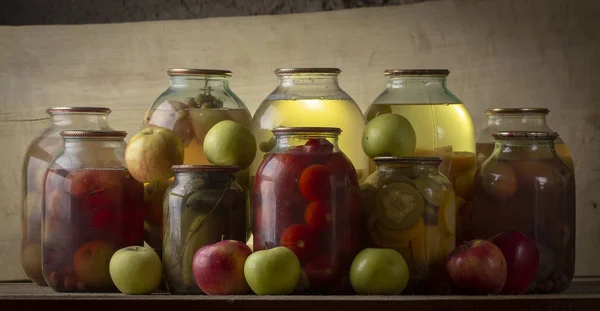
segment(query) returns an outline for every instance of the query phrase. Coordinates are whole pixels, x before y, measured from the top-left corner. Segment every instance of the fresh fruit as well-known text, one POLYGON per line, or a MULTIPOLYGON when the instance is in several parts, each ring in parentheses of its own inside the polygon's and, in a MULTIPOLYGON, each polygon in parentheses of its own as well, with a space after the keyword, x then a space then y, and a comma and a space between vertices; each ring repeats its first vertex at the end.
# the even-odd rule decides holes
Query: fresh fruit
POLYGON ((288 248, 294 252, 300 261, 303 261, 311 257, 317 249, 318 239, 315 231, 310 226, 295 224, 284 230, 280 238, 280 245, 288 248))
POLYGON ((294 253, 289 249, 285 247, 277 247, 270 249, 257 251, 248 256, 244 266, 244 273, 246 280, 252 291, 258 295, 287 295, 293 293, 299 281, 301 271, 300 262, 294 253))
POLYGON ((331 193, 331 170, 326 166, 319 164, 314 164, 303 170, 298 181, 300 191, 309 201, 324 201, 328 199, 331 193))
POLYGON ((402 255, 393 249, 381 248, 366 248, 357 255, 352 263, 350 270, 350 281, 353 288, 356 293, 362 295, 397 295, 401 293, 407 285, 409 277, 409 269, 407 264, 402 255))
POLYGON ((366 120, 370 120, 379 115, 388 113, 392 113, 392 109, 390 105, 382 104, 373 104, 368 110, 366 114, 366 120))
POLYGON ((456 248, 449 256, 446 265, 446 270, 451 281, 459 290, 475 294, 498 294, 502 289, 505 283, 507 276, 507 268, 506 261, 502 252, 498 247, 491 242, 483 240, 473 240, 464 243, 456 248))
POLYGON ((500 293, 503 294, 521 294, 525 293, 528 287, 534 279, 539 263, 540 255, 535 242, 526 235, 517 231, 509 231, 498 234, 489 240, 496 245, 502 252, 506 260, 507 270, 507 278, 504 286, 500 293))
POLYGON ((152 293, 160 284, 162 272, 161 261, 158 255, 152 248, 140 246, 131 246, 120 249, 113 254, 110 260, 109 267, 110 277, 116 286, 122 293, 130 295, 142 295, 152 293))
POLYGON ((247 168, 254 160, 256 153, 257 147, 255 138, 251 131, 238 122, 228 120, 224 120, 213 126, 206 134, 203 145, 204 152, 209 162, 218 165, 226 165, 237 166, 243 169, 247 168))
POLYGON ((338 266, 331 256, 323 255, 315 258, 310 261, 305 265, 304 270, 306 274, 310 284, 312 288, 320 288, 324 287, 331 286, 339 275, 338 266))
POLYGON ((419 219, 423 216, 425 205, 423 197, 419 191, 404 183, 391 183, 381 188, 377 195, 377 201, 378 223, 390 229, 399 230, 404 230, 414 226, 419 219))
POLYGON ((331 206, 327 203, 319 201, 315 201, 310 203, 305 211, 304 218, 307 224, 314 229, 318 231, 324 231, 328 230, 331 226, 333 217, 332 216, 332 211, 331 206))
POLYGON ((171 130, 182 139, 183 144, 187 146, 194 137, 195 136, 190 117, 189 106, 179 101, 167 100, 160 104, 155 111, 147 111, 151 116, 147 117, 148 124, 165 128, 171 130))
POLYGON ((109 270, 110 262, 112 256, 116 250, 113 245, 107 242, 99 240, 95 240, 85 244, 78 249, 74 255, 73 259, 74 271, 82 282, 84 282, 85 286, 91 288, 108 288, 113 286, 113 284, 109 270))
POLYGON ((415 149, 416 143, 416 134, 414 129, 410 122, 404 117, 400 115, 392 113, 387 113, 377 116, 368 122, 364 130, 362 138, 362 146, 365 154, 371 158, 382 156, 386 156, 403 157, 412 155, 415 149))
POLYGON ((514 171, 510 164, 503 162, 499 162, 491 160, 484 163, 483 167, 479 171, 478 176, 481 180, 480 182, 483 186, 484 191, 495 199, 502 202, 507 200, 517 191, 517 179, 514 171))
POLYGON ((244 264, 252 252, 246 244, 235 240, 225 240, 213 244, 204 246, 198 250, 193 259, 192 269, 196 283, 203 292, 208 295, 240 295, 247 294, 250 290, 244 275, 244 264))
POLYGON ((125 154, 125 162, 128 169, 132 176, 137 180, 144 183, 166 180, 173 176, 171 168, 174 165, 179 165, 183 163, 184 153, 184 145, 181 139, 171 130, 161 127, 157 127, 151 126, 134 135, 128 143, 125 154))

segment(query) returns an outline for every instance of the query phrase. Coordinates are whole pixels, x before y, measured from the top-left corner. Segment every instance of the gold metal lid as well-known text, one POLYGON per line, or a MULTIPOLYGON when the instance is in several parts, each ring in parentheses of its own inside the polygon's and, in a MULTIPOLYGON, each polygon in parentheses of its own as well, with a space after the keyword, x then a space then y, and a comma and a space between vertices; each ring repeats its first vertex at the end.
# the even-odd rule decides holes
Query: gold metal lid
POLYGON ((420 165, 439 165, 442 161, 442 159, 438 157, 399 157, 384 156, 378 157, 373 158, 376 165, 387 164, 399 164, 420 165))
POLYGON ((57 107, 52 107, 47 109, 46 112, 50 114, 62 114, 83 113, 99 113, 103 114, 112 112, 111 111, 111 109, 106 107, 76 107, 64 106, 61 106, 57 107))
POLYGON ((181 76, 185 75, 187 76, 191 75, 206 76, 232 76, 232 72, 230 70, 210 69, 203 69, 183 68, 172 68, 167 70, 167 74, 170 76, 181 76))
POLYGON ((446 69, 388 69, 384 71, 384 76, 448 76, 450 73, 450 71, 446 69))
POLYGON ((495 139, 525 139, 523 138, 534 140, 555 140, 559 135, 555 132, 543 132, 535 131, 537 132, 527 131, 500 131, 496 132, 493 132, 492 135, 495 139))
POLYGON ((491 115, 506 115, 519 114, 540 115, 546 115, 549 113, 549 109, 545 108, 492 108, 486 110, 486 115, 490 116, 491 115))
POLYGON ((70 138, 103 139, 122 139, 128 135, 125 131, 116 131, 94 130, 65 130, 61 131, 60 135, 65 138, 70 138))
POLYGON ((240 170, 240 168, 236 166, 212 165, 173 165, 171 168, 172 171, 176 173, 185 172, 217 172, 234 173, 240 170))
POLYGON ((339 128, 335 127, 278 127, 271 130, 275 136, 295 134, 310 133, 336 134, 339 135, 343 131, 339 128))
POLYGON ((280 68, 275 70, 274 72, 276 75, 297 74, 338 74, 342 71, 338 68, 321 68, 317 67, 315 68, 280 68))

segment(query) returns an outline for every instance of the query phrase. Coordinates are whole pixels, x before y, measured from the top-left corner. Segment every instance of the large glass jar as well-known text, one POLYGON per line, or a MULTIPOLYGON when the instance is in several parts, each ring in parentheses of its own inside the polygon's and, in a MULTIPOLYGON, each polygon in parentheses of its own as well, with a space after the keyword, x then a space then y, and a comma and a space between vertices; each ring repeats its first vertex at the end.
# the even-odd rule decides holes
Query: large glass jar
POLYGON ((54 290, 60 292, 99 292, 116 290, 109 273, 109 262, 114 252, 121 248, 136 245, 143 245, 143 218, 146 211, 143 201, 143 185, 135 180, 124 166, 125 132, 115 131, 89 131, 69 130, 60 132, 64 139, 64 147, 60 154, 50 163, 45 181, 42 235, 43 239, 42 255, 43 259, 42 271, 47 284, 54 290))
POLYGON ((22 230, 21 241, 21 263, 24 271, 29 278, 38 285, 46 285, 42 271, 41 238, 41 229, 44 180, 48 165, 63 147, 63 140, 60 136, 60 131, 69 129, 92 130, 111 130, 107 119, 111 111, 107 108, 97 107, 54 107, 46 110, 50 117, 50 124, 30 144, 25 155, 22 173, 22 203, 21 226, 22 230))
POLYGON ((307 292, 324 293, 345 292, 351 263, 359 249, 359 188, 356 173, 351 162, 338 147, 339 128, 324 128, 312 127, 290 128, 279 127, 273 130, 275 141, 273 150, 267 155, 258 169, 254 184, 253 206, 254 214, 254 250, 283 246, 290 248, 297 255, 308 278, 310 286, 307 292))
MULTIPOLYGON (((155 101, 146 113, 142 127, 153 126, 160 126, 174 131, 184 141, 184 164, 195 165, 211 165, 204 155, 203 144, 206 133, 217 123, 224 120, 232 120, 250 128, 252 116, 243 102, 231 89, 229 85, 232 72, 227 70, 205 69, 169 69, 167 73, 170 80, 170 85, 155 101)), ((173 179, 159 182, 145 184, 146 200, 150 213, 145 222, 146 242, 161 254, 162 228, 162 199, 166 189, 173 179)), ((239 184, 248 192, 249 186, 249 170, 245 169, 237 172, 236 177, 239 184)))
POLYGON ((455 246, 455 197, 449 180, 437 171, 442 159, 433 157, 407 157, 403 158, 387 157, 375 157, 376 171, 368 177, 361 186, 361 220, 363 224, 363 243, 368 247, 395 249, 403 255, 410 269, 410 277, 408 286, 402 293, 423 294, 449 294, 449 285, 445 279, 445 259, 455 246))
POLYGON ((470 239, 468 222, 473 191, 473 177, 476 170, 474 129, 470 115, 461 101, 449 91, 446 85, 446 79, 449 74, 449 70, 417 69, 388 69, 383 74, 388 77, 387 86, 366 111, 367 122, 381 114, 392 113, 402 115, 410 121, 415 130, 416 136, 416 148, 413 155, 439 157, 443 160, 438 170, 448 178, 453 186, 456 196, 457 219, 456 226, 456 244, 470 239))
POLYGON ((476 176, 474 205, 472 213, 473 234, 475 238, 489 238, 506 231, 518 231, 528 236, 536 243, 540 258, 534 281, 529 288, 528 293, 560 293, 568 288, 573 277, 575 260, 575 181, 572 172, 558 156, 554 148, 554 140, 559 136, 553 132, 518 132, 496 132, 492 134, 496 140, 493 154, 483 163, 476 176))
POLYGON ((227 239, 246 242, 246 198, 243 190, 233 175, 240 170, 236 167, 209 165, 179 165, 172 168, 175 174, 174 181, 165 193, 164 206, 164 230, 162 259, 163 263, 163 275, 168 291, 174 294, 197 294, 202 293, 195 281, 192 271, 193 257, 201 247, 227 239))
MULTIPOLYGON (((487 125, 479 134, 476 145, 478 168, 493 153, 495 143, 491 133, 499 131, 528 131, 551 132, 553 131, 547 124, 546 120, 549 110, 545 108, 493 108, 486 110, 487 120, 487 125)), ((555 150, 558 155, 574 173, 574 165, 572 157, 568 148, 562 139, 559 136, 555 141, 555 150)))

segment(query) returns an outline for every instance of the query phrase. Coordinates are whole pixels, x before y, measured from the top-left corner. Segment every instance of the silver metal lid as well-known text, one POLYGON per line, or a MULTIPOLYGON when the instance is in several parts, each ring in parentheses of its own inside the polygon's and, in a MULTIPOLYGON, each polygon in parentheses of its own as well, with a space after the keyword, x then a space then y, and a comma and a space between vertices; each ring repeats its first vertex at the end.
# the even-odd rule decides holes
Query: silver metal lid
POLYGON ((214 69, 203 69, 183 68, 174 68, 166 70, 169 76, 188 76, 192 75, 203 76, 232 76, 232 72, 228 70, 214 69))
POLYGON ((275 70, 274 72, 276 75, 297 74, 338 74, 342 71, 338 68, 321 68, 317 67, 315 68, 280 68, 275 70))
POLYGON ((286 135, 296 134, 311 133, 336 134, 337 135, 341 134, 342 130, 336 127, 276 127, 272 131, 275 136, 286 135))
POLYGON ((448 76, 450 73, 450 71, 446 69, 388 69, 384 71, 384 76, 448 76))
POLYGON ((500 131, 496 132, 493 132, 492 135, 495 139, 525 139, 523 138, 534 140, 555 140, 559 135, 555 132, 543 132, 521 131, 500 131))
POLYGON ((396 157, 385 156, 381 157, 377 157, 373 158, 376 165, 389 164, 398 164, 419 165, 439 165, 442 161, 442 159, 438 157, 396 157))
POLYGON ((492 108, 486 110, 486 115, 490 116, 491 115, 517 115, 521 114, 538 115, 546 115, 549 113, 549 109, 545 108, 492 108))
POLYGON ((59 134, 64 138, 74 138, 97 139, 122 139, 128 135, 125 131, 116 131, 94 130, 64 130, 59 134))
POLYGON ((241 169, 236 166, 212 165, 173 165, 171 168, 172 171, 176 173, 183 172, 216 172, 235 173, 241 169))
POLYGON ((80 106, 76 107, 66 106, 61 106, 57 107, 52 107, 47 109, 46 112, 49 114, 63 114, 86 113, 93 113, 106 114, 111 112, 111 109, 106 107, 84 107, 80 106))

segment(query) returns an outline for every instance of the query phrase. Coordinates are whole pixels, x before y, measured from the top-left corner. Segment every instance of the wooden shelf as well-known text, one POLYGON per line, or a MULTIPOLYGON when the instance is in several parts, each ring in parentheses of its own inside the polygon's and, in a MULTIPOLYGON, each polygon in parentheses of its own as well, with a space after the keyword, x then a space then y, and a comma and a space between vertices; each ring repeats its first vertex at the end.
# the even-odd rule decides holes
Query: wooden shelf
POLYGON ((156 294, 141 296, 130 296, 119 294, 74 294, 56 293, 46 287, 40 287, 30 283, 0 283, 0 310, 18 310, 48 308, 83 308, 91 306, 102 308, 127 307, 148 310, 163 310, 189 308, 203 308, 203 310, 248 310, 259 309, 263 311, 289 311, 298 310, 309 311, 332 310, 336 311, 357 310, 415 310, 422 311, 483 310, 487 311, 506 310, 515 311, 528 310, 597 310, 600 306, 600 282, 579 281, 574 283, 566 293, 557 295, 505 296, 305 296, 212 296, 194 295, 186 296, 163 294, 156 294))

